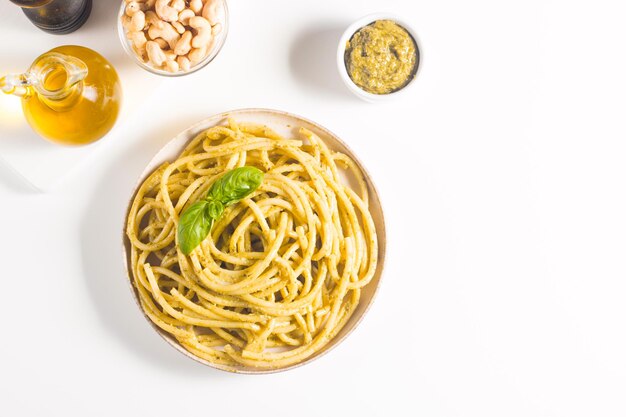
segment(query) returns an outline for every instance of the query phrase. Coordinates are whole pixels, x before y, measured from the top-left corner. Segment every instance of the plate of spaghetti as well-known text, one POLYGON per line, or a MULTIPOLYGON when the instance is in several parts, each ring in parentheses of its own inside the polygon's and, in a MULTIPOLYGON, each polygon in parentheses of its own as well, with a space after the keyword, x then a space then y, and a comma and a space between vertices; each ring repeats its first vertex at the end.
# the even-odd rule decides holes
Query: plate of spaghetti
POLYGON ((190 358, 217 369, 239 373, 270 373, 294 368, 320 357, 343 340, 357 326, 372 303, 380 281, 385 255, 385 224, 379 197, 371 179, 351 150, 334 134, 314 122, 280 111, 260 109, 245 109, 227 112, 210 117, 182 132, 157 153, 142 174, 128 208, 124 233, 124 258, 133 295, 142 312, 157 332, 172 346, 190 358))

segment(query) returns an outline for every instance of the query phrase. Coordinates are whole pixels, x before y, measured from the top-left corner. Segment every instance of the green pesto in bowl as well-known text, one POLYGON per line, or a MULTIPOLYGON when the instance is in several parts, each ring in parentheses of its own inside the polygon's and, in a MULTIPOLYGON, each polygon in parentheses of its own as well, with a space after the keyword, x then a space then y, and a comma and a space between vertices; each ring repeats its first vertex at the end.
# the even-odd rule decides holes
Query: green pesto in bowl
POLYGON ((364 91, 375 94, 388 94, 400 90, 410 82, 416 74, 419 58, 415 41, 406 29, 391 20, 378 20, 360 29, 347 41, 344 57, 346 68, 351 80, 364 91))

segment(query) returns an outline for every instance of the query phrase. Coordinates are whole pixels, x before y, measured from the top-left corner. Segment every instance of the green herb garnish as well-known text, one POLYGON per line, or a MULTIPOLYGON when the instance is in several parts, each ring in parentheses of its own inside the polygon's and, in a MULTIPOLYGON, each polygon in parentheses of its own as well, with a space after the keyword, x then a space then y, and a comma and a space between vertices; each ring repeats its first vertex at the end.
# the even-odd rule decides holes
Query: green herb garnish
POLYGON ((194 203, 185 210, 180 217, 177 231, 178 243, 183 254, 188 255, 207 237, 213 224, 222 214, 225 208, 247 197, 260 186, 263 179, 263 172, 254 167, 245 166, 229 171, 213 183, 205 198, 194 203))

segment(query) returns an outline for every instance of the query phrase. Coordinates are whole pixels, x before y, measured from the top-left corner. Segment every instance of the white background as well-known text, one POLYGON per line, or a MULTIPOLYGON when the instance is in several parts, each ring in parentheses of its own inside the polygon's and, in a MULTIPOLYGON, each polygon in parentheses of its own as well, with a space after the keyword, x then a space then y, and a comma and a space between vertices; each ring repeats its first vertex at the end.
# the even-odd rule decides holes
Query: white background
POLYGON ((32 192, 6 169, 0 170, 0 277, 1 281, 0 414, 4 416, 231 415, 278 416, 626 416, 626 163, 626 52, 626 6, 623 1, 532 0, 519 2, 497 0, 397 1, 230 1, 231 27, 227 43, 217 60, 195 75, 173 80, 142 73, 124 54, 115 33, 116 0, 99 0, 86 27, 65 38, 38 33, 8 1, 0 2, 0 37, 19 26, 39 41, 24 45, 18 57, 8 53, 20 39, 4 39, 0 46, 0 72, 19 61, 25 67, 37 54, 62 43, 81 43, 81 34, 100 32, 98 44, 107 43, 107 56, 121 71, 138 73, 136 85, 124 84, 126 91, 149 86, 152 94, 132 116, 124 119, 88 158, 47 194, 32 192), (168 347, 141 317, 128 291, 120 251, 123 214, 136 178, 152 155, 178 132, 206 116, 229 109, 255 106, 286 110, 320 122, 348 142, 369 169, 382 195, 388 227, 388 259, 378 298, 360 327, 338 348, 312 364, 284 373, 265 376, 230 375, 199 365, 168 347), (424 67, 415 89, 407 99, 382 105, 359 102, 342 86, 335 70, 335 43, 344 27, 363 14, 378 11, 395 12, 414 24, 424 48, 424 67))

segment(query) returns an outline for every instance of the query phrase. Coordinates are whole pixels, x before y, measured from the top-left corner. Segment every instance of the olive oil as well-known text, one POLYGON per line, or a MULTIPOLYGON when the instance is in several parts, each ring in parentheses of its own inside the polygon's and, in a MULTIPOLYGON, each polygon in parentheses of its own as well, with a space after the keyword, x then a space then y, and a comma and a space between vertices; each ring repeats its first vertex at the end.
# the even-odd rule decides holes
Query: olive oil
POLYGON ((37 58, 27 73, 0 78, 0 87, 4 92, 21 96, 23 112, 29 124, 39 135, 53 142, 66 145, 84 145, 100 139, 113 127, 119 112, 122 96, 120 81, 115 70, 107 60, 93 50, 79 46, 63 46, 51 50, 37 58))

